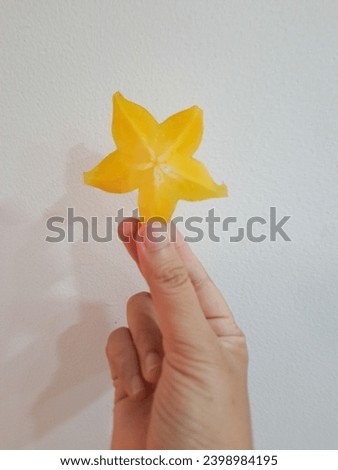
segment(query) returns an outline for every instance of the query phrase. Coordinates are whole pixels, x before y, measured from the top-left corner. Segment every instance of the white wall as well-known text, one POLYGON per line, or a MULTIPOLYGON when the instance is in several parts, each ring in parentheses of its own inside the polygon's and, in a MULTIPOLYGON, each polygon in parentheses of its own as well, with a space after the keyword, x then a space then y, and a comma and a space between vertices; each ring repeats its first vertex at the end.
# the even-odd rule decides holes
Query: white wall
POLYGON ((253 215, 266 216, 270 206, 277 206, 278 214, 293 216, 286 227, 293 242, 230 243, 225 235, 219 244, 204 240, 193 247, 225 294, 248 339, 250 351, 250 386, 256 447, 268 449, 338 448, 337 369, 337 202, 336 81, 337 63, 334 59, 334 42, 338 26, 337 3, 332 0, 184 0, 120 0, 0 1, 0 24, 1 61, 1 319, 0 329, 1 447, 34 449, 57 448, 106 448, 110 442, 112 390, 104 355, 105 340, 110 330, 123 323, 126 298, 145 286, 120 243, 45 243, 46 219, 53 215, 64 216, 68 206, 83 216, 114 214, 118 207, 135 208, 135 193, 115 196, 82 185, 82 171, 88 169, 114 148, 110 133, 111 95, 116 89, 150 109, 159 120, 195 103, 205 111, 205 135, 197 156, 205 162, 217 181, 229 184, 230 198, 223 200, 179 204, 175 215, 205 215, 213 205, 221 216, 237 216, 242 222, 253 215))

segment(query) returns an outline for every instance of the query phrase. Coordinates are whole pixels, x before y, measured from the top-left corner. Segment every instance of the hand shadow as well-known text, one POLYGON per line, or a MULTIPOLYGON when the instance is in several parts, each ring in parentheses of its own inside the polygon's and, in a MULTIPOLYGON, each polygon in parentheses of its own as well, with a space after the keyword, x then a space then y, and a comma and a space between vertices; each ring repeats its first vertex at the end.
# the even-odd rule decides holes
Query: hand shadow
MULTIPOLYGON (((47 233, 46 220, 53 215, 66 216, 67 208, 73 207, 75 213, 89 219, 93 215, 105 217, 107 211, 102 209, 105 198, 99 192, 82 184, 82 172, 97 163, 101 157, 90 153, 81 144, 71 149, 67 171, 66 194, 36 222, 25 230, 24 242, 10 262, 9 286, 14 286, 15 297, 3 320, 7 337, 0 348, 7 352, 14 340, 20 351, 3 363, 0 390, 2 407, 1 422, 12 424, 0 432, 1 446, 8 449, 28 448, 31 442, 44 436, 58 426, 78 414, 101 397, 112 386, 105 357, 105 346, 108 335, 114 327, 124 324, 125 298, 121 297, 121 292, 126 292, 131 286, 128 262, 116 266, 112 250, 122 250, 115 232, 111 243, 85 243, 81 241, 73 243, 46 243, 45 238, 47 233), (27 409, 30 409, 31 423, 27 418, 27 409), (73 265, 69 269, 69 257, 73 265), (71 253, 68 257, 66 249, 71 253)), ((110 216, 116 215, 119 207, 126 206, 125 196, 111 198, 110 216)), ((8 244, 13 243, 8 235, 8 244)))
POLYGON ((96 400, 110 386, 109 379, 109 374, 104 356, 104 347, 107 339, 107 335, 111 327, 107 318, 105 305, 96 303, 84 303, 77 306, 80 316, 79 321, 58 336, 57 345, 57 354, 59 365, 50 383, 38 397, 31 411, 35 421, 35 429, 37 437, 41 437, 53 428, 71 418, 96 400))

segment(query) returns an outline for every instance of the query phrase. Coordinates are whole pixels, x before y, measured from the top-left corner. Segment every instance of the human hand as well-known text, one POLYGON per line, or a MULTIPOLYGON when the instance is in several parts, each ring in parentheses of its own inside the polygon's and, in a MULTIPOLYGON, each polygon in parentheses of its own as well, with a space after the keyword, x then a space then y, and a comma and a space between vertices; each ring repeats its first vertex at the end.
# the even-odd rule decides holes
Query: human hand
POLYGON ((249 404, 247 389, 247 373, 248 357, 245 337, 237 325, 222 295, 210 279, 182 236, 177 231, 177 242, 170 242, 168 232, 163 242, 151 242, 146 233, 150 226, 146 224, 139 224, 136 219, 127 219, 120 224, 119 231, 130 254, 136 262, 149 286, 150 293, 142 292, 130 297, 127 306, 127 319, 129 328, 122 327, 112 332, 109 338, 106 350, 115 389, 115 396, 112 449, 251 449, 252 443, 249 404), (136 231, 145 241, 135 241, 136 231))

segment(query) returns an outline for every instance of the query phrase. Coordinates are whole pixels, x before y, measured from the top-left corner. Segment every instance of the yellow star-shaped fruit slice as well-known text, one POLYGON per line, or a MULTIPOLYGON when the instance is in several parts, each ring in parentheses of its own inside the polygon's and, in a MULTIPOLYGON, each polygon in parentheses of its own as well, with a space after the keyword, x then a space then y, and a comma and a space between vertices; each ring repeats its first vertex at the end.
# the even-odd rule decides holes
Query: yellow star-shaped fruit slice
POLYGON ((93 169, 84 173, 84 183, 114 193, 122 193, 139 189, 138 199, 139 213, 146 221, 152 218, 161 218, 169 222, 179 199, 194 201, 211 198, 227 196, 227 187, 223 184, 218 185, 213 180, 204 165, 193 157, 201 141, 203 130, 203 117, 202 110, 195 106, 177 113, 160 123, 143 107, 124 98, 119 91, 113 95, 113 110, 112 133, 117 149, 106 157, 93 169))

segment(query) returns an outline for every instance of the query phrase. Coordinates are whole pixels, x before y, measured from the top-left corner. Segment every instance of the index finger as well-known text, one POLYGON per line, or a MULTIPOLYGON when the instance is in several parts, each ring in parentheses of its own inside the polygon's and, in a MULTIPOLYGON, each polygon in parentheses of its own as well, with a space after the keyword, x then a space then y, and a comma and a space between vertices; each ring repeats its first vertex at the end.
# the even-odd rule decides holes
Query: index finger
POLYGON ((139 230, 141 241, 136 242, 138 260, 140 269, 148 284, 158 316, 164 342, 168 341, 168 346, 178 343, 200 345, 201 339, 212 333, 207 323, 187 270, 174 245, 170 240, 169 226, 161 225, 163 231, 161 233, 162 241, 154 241, 149 232, 155 224, 142 224, 139 230))
MULTIPOLYGON (((173 226, 176 236, 175 247, 182 261, 185 266, 205 316, 210 326, 217 336, 222 337, 243 335, 236 322, 228 305, 222 294, 208 275, 206 271, 176 226, 173 226)), ((140 220, 133 218, 126 218, 119 226, 119 236, 130 255, 139 266, 136 242, 138 228, 140 224, 140 220)))

